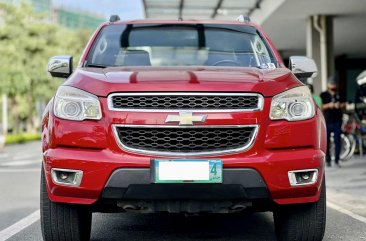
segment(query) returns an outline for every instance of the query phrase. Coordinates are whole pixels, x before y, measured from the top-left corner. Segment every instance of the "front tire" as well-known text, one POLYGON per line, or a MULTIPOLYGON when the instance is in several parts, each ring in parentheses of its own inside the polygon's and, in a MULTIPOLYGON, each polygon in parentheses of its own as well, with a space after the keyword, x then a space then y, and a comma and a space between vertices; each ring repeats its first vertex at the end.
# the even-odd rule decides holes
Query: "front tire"
POLYGON ((50 200, 48 196, 46 184, 45 175, 42 167, 41 178, 40 202, 41 218, 41 225, 43 240, 46 241, 85 241, 90 240, 92 213, 88 210, 82 206, 72 205, 60 203, 55 203, 50 200))
POLYGON ((274 219, 276 235, 279 241, 319 241, 323 240, 324 235, 325 231, 326 221, 326 197, 325 176, 323 180, 320 198, 318 202, 314 203, 301 204, 281 206, 277 208, 274 212, 274 219))

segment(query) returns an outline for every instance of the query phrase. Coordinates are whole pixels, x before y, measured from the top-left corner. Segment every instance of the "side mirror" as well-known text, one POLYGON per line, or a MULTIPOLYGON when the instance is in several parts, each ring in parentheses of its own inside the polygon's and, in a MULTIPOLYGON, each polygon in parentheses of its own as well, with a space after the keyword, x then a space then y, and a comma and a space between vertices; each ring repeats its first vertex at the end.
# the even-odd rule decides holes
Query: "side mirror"
POLYGON ((48 67, 48 71, 50 72, 51 76, 55 77, 64 78, 68 78, 72 73, 73 67, 72 63, 73 61, 73 57, 71 56, 54 56, 49 60, 48 67))
POLYGON ((289 68, 296 77, 301 78, 309 78, 316 77, 318 70, 314 60, 310 58, 303 56, 291 56, 289 60, 289 68))

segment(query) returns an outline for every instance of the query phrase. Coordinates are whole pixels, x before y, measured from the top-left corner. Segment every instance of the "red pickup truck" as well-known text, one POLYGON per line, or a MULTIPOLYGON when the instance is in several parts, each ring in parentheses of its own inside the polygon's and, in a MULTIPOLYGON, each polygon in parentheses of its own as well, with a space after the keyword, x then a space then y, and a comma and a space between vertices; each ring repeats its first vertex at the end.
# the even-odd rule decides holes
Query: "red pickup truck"
POLYGON ((86 47, 77 68, 73 69, 71 56, 58 56, 51 58, 48 68, 52 76, 67 79, 59 88, 44 112, 42 126, 43 160, 41 187, 41 223, 44 240, 90 240, 92 212, 120 212, 204 214, 211 213, 231 213, 247 211, 273 211, 276 234, 279 240, 323 240, 326 213, 324 166, 326 142, 326 129, 322 113, 315 105, 309 90, 299 79, 312 77, 317 71, 314 61, 305 57, 290 57, 290 67, 286 68, 276 49, 261 28, 246 19, 241 21, 189 20, 145 20, 124 22, 113 16, 110 22, 103 24, 95 33, 86 47))

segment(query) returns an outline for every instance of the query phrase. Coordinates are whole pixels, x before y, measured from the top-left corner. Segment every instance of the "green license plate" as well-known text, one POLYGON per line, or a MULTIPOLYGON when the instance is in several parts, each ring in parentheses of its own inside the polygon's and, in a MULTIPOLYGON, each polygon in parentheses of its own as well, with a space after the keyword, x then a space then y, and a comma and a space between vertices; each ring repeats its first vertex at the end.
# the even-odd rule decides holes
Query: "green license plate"
POLYGON ((191 159, 186 159, 184 160, 152 160, 151 166, 152 170, 152 181, 155 183, 222 183, 222 160, 213 160, 191 159))

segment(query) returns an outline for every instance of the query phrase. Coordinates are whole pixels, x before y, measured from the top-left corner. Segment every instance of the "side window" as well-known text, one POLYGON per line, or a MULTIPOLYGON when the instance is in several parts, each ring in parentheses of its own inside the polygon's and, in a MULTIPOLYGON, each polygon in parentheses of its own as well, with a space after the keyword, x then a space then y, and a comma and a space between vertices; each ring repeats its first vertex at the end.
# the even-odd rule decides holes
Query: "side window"
POLYGON ((259 66, 273 67, 274 66, 270 66, 271 60, 270 55, 266 47, 261 38, 257 35, 253 38, 252 44, 253 52, 255 55, 258 65, 259 66))
POLYGON ((104 28, 99 35, 96 40, 94 45, 91 50, 90 54, 87 61, 89 63, 100 65, 115 66, 117 57, 121 48, 120 37, 121 39, 121 32, 123 32, 126 27, 125 25, 112 25, 104 28))
POLYGON ((96 64, 102 64, 101 61, 101 57, 105 52, 108 46, 108 44, 104 35, 98 42, 94 50, 94 52, 92 56, 92 62, 96 64))

